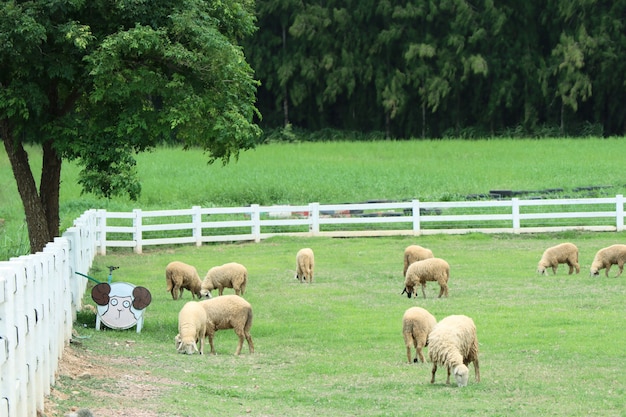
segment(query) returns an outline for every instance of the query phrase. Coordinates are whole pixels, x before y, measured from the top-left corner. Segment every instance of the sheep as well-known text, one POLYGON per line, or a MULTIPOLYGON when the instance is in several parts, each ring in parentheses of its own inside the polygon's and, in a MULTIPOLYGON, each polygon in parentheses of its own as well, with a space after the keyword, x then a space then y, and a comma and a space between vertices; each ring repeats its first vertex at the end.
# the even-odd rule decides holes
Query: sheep
POLYGON ((422 247, 418 245, 411 245, 406 247, 404 253, 404 263, 403 276, 405 276, 408 268, 410 264, 414 262, 434 257, 433 252, 429 249, 422 247))
POLYGON ((590 269, 590 275, 596 276, 599 275, 599 270, 606 268, 604 276, 609 277, 609 271, 612 265, 617 264, 619 268, 619 273, 615 276, 618 277, 622 274, 624 265, 626 261, 626 245, 620 244, 617 244, 601 249, 596 253, 590 269))
POLYGON ((182 297, 184 289, 188 289, 192 294, 192 300, 196 297, 201 298, 200 292, 202 283, 195 267, 178 261, 174 261, 167 264, 165 275, 166 275, 167 291, 171 293, 173 299, 176 300, 180 297, 182 297))
POLYGON ((417 294, 414 288, 419 284, 421 287, 424 298, 426 298, 425 291, 426 281, 437 281, 440 287, 439 298, 443 295, 448 296, 448 283, 450 271, 449 264, 444 260, 440 258, 429 258, 424 260, 415 262, 408 267, 405 279, 405 287, 402 294, 406 294, 410 299, 413 293, 417 294))
POLYGON ((571 275, 575 268, 577 275, 580 271, 578 260, 578 249, 573 243, 563 243, 549 248, 545 250, 537 266, 537 272, 543 275, 547 275, 547 268, 551 267, 553 271, 555 275, 559 264, 567 264, 569 267, 569 274, 571 275))
POLYGON ((254 346, 250 331, 253 319, 253 312, 250 303, 245 300, 241 297, 236 295, 226 295, 198 302, 205 310, 207 319, 206 334, 208 337, 212 354, 216 354, 214 347, 213 338, 216 331, 224 329, 233 329, 238 336, 239 340, 235 355, 239 355, 242 349, 244 336, 247 341, 250 353, 254 353, 254 346))
POLYGON ((296 279, 298 279, 300 283, 305 282, 312 283, 313 279, 314 269, 314 254, 311 248, 303 248, 297 252, 296 259, 296 279))
POLYGON ((432 371, 431 384, 435 382, 435 376, 438 365, 447 366, 447 377, 446 384, 450 384, 450 376, 451 370, 459 387, 467 386, 469 375, 468 365, 473 361, 476 382, 480 382, 480 378, 478 352, 478 341, 476 333, 476 327, 472 319, 463 315, 453 315, 445 318, 438 322, 433 329, 428 337, 429 349, 429 358, 433 364, 432 371))
POLYGON ((224 288, 233 288, 236 295, 244 296, 248 278, 247 269, 239 263, 231 262, 220 266, 212 267, 207 273, 202 283, 200 292, 202 296, 210 297, 211 296, 210 292, 217 288, 220 296, 223 294, 224 288))
POLYGON ((411 307, 405 311, 402 319, 403 327, 402 331, 405 343, 408 363, 411 363, 411 345, 416 349, 416 354, 413 362, 418 362, 418 356, 423 364, 425 360, 422 350, 423 347, 428 345, 428 335, 436 324, 436 320, 434 316, 425 309, 420 307, 411 307))
POLYGON ((178 317, 178 333, 175 338, 176 349, 179 353, 192 355, 197 352, 204 355, 204 340, 206 335, 207 321, 207 315, 204 308, 198 302, 192 301, 188 301, 180 311, 178 317), (198 351, 197 343, 200 342, 200 348, 198 351))

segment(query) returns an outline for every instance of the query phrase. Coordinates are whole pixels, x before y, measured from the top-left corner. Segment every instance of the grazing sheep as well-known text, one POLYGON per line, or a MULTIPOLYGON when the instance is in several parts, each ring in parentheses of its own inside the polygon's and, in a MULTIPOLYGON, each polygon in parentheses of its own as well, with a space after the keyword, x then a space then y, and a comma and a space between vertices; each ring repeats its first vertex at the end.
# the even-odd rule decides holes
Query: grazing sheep
POLYGON ((423 295, 426 299, 425 291, 426 281, 437 281, 440 287, 439 298, 443 295, 448 296, 448 288, 449 272, 450 268, 448 263, 444 260, 440 258, 430 258, 420 261, 414 262, 408 267, 405 279, 405 288, 401 294, 407 294, 409 299, 414 292, 417 285, 421 285, 423 295))
POLYGON ((305 282, 312 283, 313 279, 314 269, 314 254, 311 248, 304 248, 299 250, 296 256, 296 279, 298 279, 300 283, 305 282))
POLYGON ((426 361, 422 352, 423 347, 428 345, 428 335, 436 324, 436 318, 426 310, 420 307, 411 307, 405 311, 402 319, 403 327, 402 331, 406 347, 407 357, 409 363, 411 363, 411 345, 416 349, 416 354, 413 362, 418 362, 418 356, 422 363, 426 361))
POLYGON ((463 387, 467 385, 469 377, 469 371, 468 367, 469 363, 473 362, 476 382, 480 382, 480 378, 478 354, 478 343, 475 324, 471 318, 463 315, 453 315, 443 319, 435 325, 428 338, 429 348, 429 357, 433 365, 431 383, 434 383, 438 364, 447 367, 447 377, 446 384, 450 384, 450 373, 452 372, 459 387, 463 387))
POLYGON ((619 273, 615 276, 618 277, 622 274, 624 265, 626 261, 626 245, 620 244, 617 244, 601 249, 596 253, 590 269, 590 275, 599 276, 599 270, 606 268, 604 276, 609 277, 609 271, 612 265, 617 264, 619 268, 619 273))
POLYGON ((210 268, 202 282, 200 292, 202 296, 206 296, 210 298, 210 292, 217 288, 220 297, 223 293, 224 288, 233 288, 236 295, 244 296, 247 283, 248 275, 247 269, 243 265, 233 262, 210 268))
POLYGON ((167 291, 171 293, 173 299, 176 300, 182 296, 184 289, 188 289, 192 294, 192 299, 199 298, 201 297, 200 292, 202 283, 195 267, 175 260, 167 265, 165 275, 166 275, 167 291))
POLYGON ((253 319, 253 314, 251 305, 241 297, 236 295, 226 295, 198 302, 205 309, 207 320, 206 333, 208 337, 212 354, 216 354, 214 347, 213 338, 216 331, 224 329, 233 329, 239 338, 239 340, 235 355, 239 355, 242 349, 244 336, 247 341, 250 353, 254 353, 254 347, 250 331, 253 319))
POLYGON ((575 269, 578 274, 580 271, 578 260, 578 249, 573 243, 563 243, 549 248, 544 251, 543 255, 538 264, 537 272, 543 275, 547 273, 547 268, 551 267, 553 271, 555 275, 559 264, 567 264, 569 267, 569 274, 571 275, 575 269))
POLYGON ((175 339, 176 350, 181 353, 192 355, 197 352, 204 354, 204 341, 206 333, 207 321, 207 316, 203 307, 198 302, 192 301, 188 301, 180 311, 178 317, 178 333, 175 339), (198 351, 197 343, 200 342, 200 348, 198 351))
POLYGON ((414 262, 434 257, 433 252, 429 249, 422 247, 418 245, 411 245, 406 247, 404 253, 404 263, 403 276, 405 276, 408 268, 410 264, 414 263, 414 262))

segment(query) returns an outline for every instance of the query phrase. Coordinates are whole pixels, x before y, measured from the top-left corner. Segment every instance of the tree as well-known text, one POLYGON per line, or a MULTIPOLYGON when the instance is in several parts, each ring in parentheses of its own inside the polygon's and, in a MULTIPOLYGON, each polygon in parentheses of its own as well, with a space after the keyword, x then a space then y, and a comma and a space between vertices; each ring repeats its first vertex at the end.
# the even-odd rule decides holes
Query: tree
POLYGON ((258 113, 255 107, 257 83, 238 43, 255 30, 252 0, 223 1, 181 0, 131 1, 83 0, 9 1, 0 4, 0 134, 9 158, 24 207, 32 253, 41 250, 59 231, 59 195, 62 160, 77 160, 82 168, 80 180, 84 190, 108 197, 125 193, 136 199, 141 189, 135 174, 134 153, 147 150, 164 141, 175 141, 184 145, 202 147, 211 163, 219 159, 225 164, 241 150, 254 147, 260 136, 260 129, 252 120, 258 113), (43 150, 42 174, 38 190, 24 143, 40 144, 43 150))

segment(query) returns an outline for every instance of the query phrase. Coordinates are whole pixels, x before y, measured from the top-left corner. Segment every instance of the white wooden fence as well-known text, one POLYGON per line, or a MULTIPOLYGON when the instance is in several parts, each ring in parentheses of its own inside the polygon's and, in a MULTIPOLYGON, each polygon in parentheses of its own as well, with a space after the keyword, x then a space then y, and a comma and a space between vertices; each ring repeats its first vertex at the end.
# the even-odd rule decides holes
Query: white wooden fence
POLYGON ((95 210, 84 214, 60 237, 49 243, 41 253, 15 258, 0 263, 0 417, 35 417, 38 410, 43 412, 45 396, 50 394, 50 388, 55 381, 55 374, 65 346, 69 343, 76 311, 80 309, 87 281, 73 272, 88 272, 96 253, 95 210))
POLYGON ((299 206, 252 206, 235 208, 207 208, 195 207, 185 210, 149 211, 135 210, 129 213, 88 210, 63 235, 47 245, 43 252, 0 262, 0 417, 35 417, 37 410, 43 410, 44 397, 49 394, 64 347, 71 338, 72 324, 85 292, 87 279, 74 272, 87 273, 97 252, 104 255, 110 247, 128 247, 140 254, 146 245, 178 244, 201 245, 206 242, 239 241, 243 240, 256 241, 277 235, 348 237, 357 236, 412 235, 444 233, 533 233, 569 230, 624 231, 624 199, 621 194, 613 198, 580 199, 471 201, 457 202, 381 202, 354 204, 323 205, 316 203, 299 206))
POLYGON ((98 249, 100 254, 106 254, 107 248, 128 247, 141 254, 144 246, 170 244, 194 244, 198 246, 208 242, 241 241, 247 240, 256 242, 269 237, 279 235, 346 237, 366 236, 411 235, 478 232, 485 233, 532 233, 571 230, 608 231, 624 231, 624 199, 621 194, 613 198, 571 199, 545 199, 445 202, 384 202, 324 205, 317 203, 299 206, 262 206, 254 204, 248 207, 206 208, 195 206, 190 209, 178 210, 115 212, 97 210, 98 249))

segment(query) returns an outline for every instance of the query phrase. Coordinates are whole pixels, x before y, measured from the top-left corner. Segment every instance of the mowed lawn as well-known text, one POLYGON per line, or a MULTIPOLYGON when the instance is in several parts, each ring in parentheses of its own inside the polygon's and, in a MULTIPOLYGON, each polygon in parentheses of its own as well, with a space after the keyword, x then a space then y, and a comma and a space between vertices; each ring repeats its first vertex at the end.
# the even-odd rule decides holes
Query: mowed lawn
POLYGON ((67 396, 58 407, 88 406, 97 414, 99 409, 120 407, 120 415, 132 415, 132 409, 147 409, 161 416, 408 416, 412 415, 551 416, 619 416, 624 414, 626 381, 621 370, 626 339, 624 331, 626 276, 615 278, 616 266, 608 277, 589 277, 589 268, 596 250, 626 240, 624 233, 571 233, 543 235, 480 235, 366 238, 359 239, 301 238, 274 238, 260 243, 226 244, 152 249, 139 256, 126 251, 110 251, 106 257, 97 257, 91 275, 104 281, 108 265, 120 265, 113 279, 148 287, 154 299, 147 309, 143 331, 94 331, 94 314, 80 313, 76 328, 82 339, 79 349, 96 356, 136 358, 136 368, 128 370, 130 382, 134 373, 147 373, 163 379, 157 398, 130 398, 114 404, 96 393, 103 389, 121 392, 125 386, 94 377, 88 382, 63 378, 56 389, 67 396), (253 336, 256 352, 251 356, 245 343, 240 357, 234 357, 237 339, 231 330, 217 332, 216 342, 217 356, 176 354, 173 339, 177 331, 177 312, 191 297, 187 291, 183 300, 174 301, 165 289, 164 266, 173 259, 196 265, 202 277, 209 267, 234 260, 247 266, 250 276, 245 298, 254 306, 253 336), (476 384, 472 365, 468 387, 445 386, 446 372, 440 367, 434 385, 430 384, 431 364, 407 364, 401 329, 402 314, 411 306, 423 306, 439 319, 455 313, 471 316, 479 329, 481 382, 476 384), (406 246, 416 243, 429 248, 451 265, 449 298, 439 299, 437 283, 427 284, 427 299, 403 297, 402 254, 406 246), (581 274, 567 276, 567 266, 561 265, 556 276, 537 276, 536 267, 544 248, 567 240, 579 246, 581 274), (300 284, 294 279, 296 250, 307 246, 314 249, 316 257, 315 282, 311 285, 300 284))

